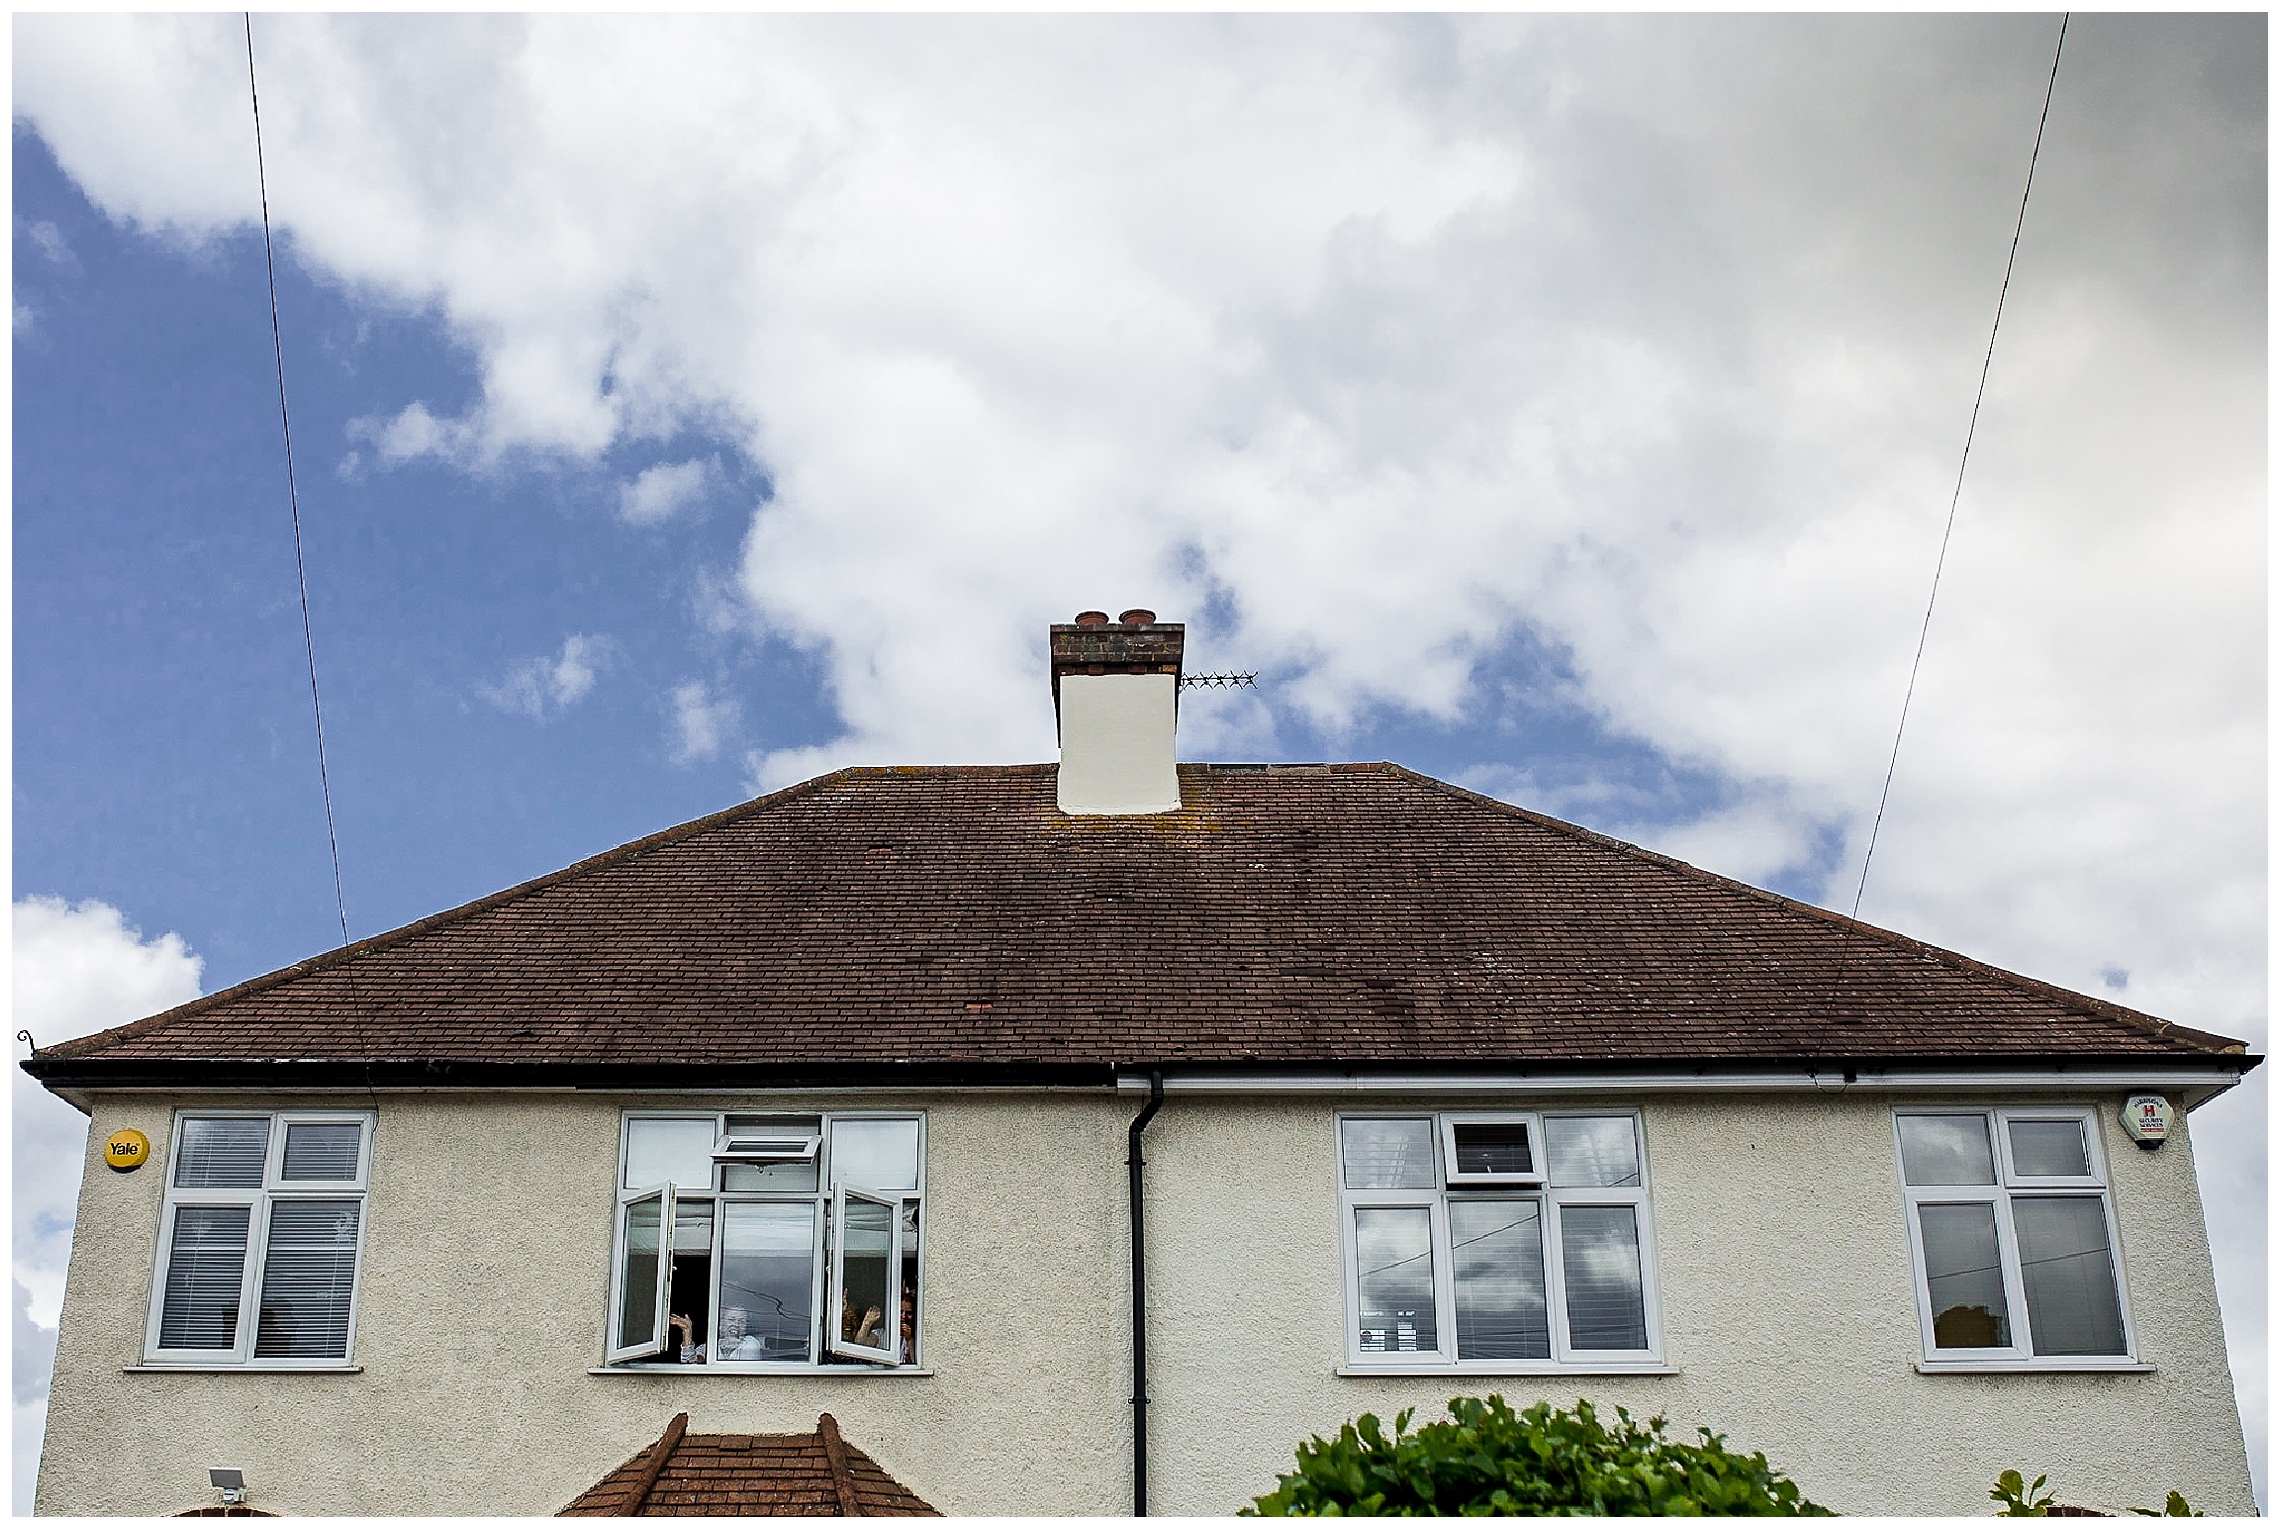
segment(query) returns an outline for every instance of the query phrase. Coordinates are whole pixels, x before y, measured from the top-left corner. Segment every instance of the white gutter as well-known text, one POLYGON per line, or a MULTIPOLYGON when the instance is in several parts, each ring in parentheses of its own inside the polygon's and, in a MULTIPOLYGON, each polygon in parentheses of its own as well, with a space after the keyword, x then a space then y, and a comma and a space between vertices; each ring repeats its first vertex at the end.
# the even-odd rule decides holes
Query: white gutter
MULTIPOLYGON (((2237 1084, 2246 1068, 2218 1064, 2131 1066, 2101 1063, 2017 1068, 1925 1065, 1880 1068, 1778 1067, 1709 1072, 1648 1071, 1463 1073, 1254 1072, 1218 1071, 1203 1075, 1166 1071, 1162 1086, 1167 1093, 1306 1094, 1538 1095, 1588 1093, 1790 1092, 1835 1093, 1850 1091, 1947 1092, 2101 1092, 2143 1089, 2183 1091, 2189 1110, 2237 1084)), ((1146 1074, 1119 1073, 1118 1090, 1145 1092, 1150 1086, 1146 1074)))

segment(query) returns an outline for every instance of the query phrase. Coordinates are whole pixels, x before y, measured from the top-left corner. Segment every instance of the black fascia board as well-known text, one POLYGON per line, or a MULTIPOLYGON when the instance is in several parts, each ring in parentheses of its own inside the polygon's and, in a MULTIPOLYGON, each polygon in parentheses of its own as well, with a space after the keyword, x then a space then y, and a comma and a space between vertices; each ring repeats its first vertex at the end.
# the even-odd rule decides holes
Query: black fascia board
POLYGON ((895 1062, 502 1062, 461 1059, 26 1058, 18 1065, 49 1088, 286 1090, 355 1088, 482 1089, 540 1088, 613 1091, 996 1087, 1115 1088, 1120 1077, 1161 1069, 1167 1079, 1313 1077, 1331 1074, 1365 1077, 1605 1076, 1611 1072, 1714 1078, 1778 1069, 1854 1075, 1959 1068, 2025 1072, 2074 1067, 2129 1068, 2148 1074, 2215 1068, 2252 1070, 2264 1057, 2243 1053, 2112 1053, 1807 1055, 1560 1058, 1196 1060, 1145 1056, 1094 1062, 899 1061, 895 1062))
POLYGON ((700 1089, 730 1091, 797 1088, 1032 1087, 1114 1088, 1118 1071, 1114 1064, 941 1062, 909 1063, 505 1063, 446 1058, 373 1060, 231 1059, 32 1059, 19 1065, 49 1088, 122 1089, 457 1089, 484 1090, 530 1088, 624 1091, 700 1089))

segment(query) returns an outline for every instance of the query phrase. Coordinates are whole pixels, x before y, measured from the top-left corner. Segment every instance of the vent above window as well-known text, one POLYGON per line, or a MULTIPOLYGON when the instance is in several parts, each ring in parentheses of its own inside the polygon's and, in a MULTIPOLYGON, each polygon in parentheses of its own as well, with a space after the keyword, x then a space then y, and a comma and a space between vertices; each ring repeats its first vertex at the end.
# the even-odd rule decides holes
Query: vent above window
POLYGON ((716 1140, 711 1156, 719 1163, 756 1163, 809 1161, 817 1157, 821 1140, 820 1123, 775 1121, 734 1117, 728 1117, 725 1130, 716 1140))
POLYGON ((1453 1186, 1473 1184, 1530 1184, 1543 1182, 1535 1116, 1525 1115, 1446 1115, 1442 1117, 1444 1157, 1448 1183, 1453 1186))

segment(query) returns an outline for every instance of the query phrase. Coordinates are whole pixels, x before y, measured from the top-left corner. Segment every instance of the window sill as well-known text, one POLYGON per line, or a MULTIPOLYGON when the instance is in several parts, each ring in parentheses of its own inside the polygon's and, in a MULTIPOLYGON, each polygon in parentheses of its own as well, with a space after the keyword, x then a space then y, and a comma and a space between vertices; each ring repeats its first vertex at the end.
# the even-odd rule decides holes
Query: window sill
POLYGON ((291 1364, 259 1363, 237 1364, 212 1364, 148 1362, 123 1365, 120 1372, 131 1374, 162 1374, 166 1373, 207 1374, 257 1373, 262 1374, 357 1374, 363 1372, 364 1366, 344 1363, 291 1364))
POLYGON ((1955 1374, 1978 1375, 2011 1374, 2149 1374, 2157 1372, 2154 1364, 2123 1359, 1933 1362, 1919 1360, 1913 1365, 1917 1373, 1927 1375, 1955 1374))
POLYGON ((589 1367, 585 1373, 595 1376, 634 1376, 741 1377, 745 1378, 778 1376, 893 1377, 931 1378, 935 1373, 930 1369, 916 1366, 882 1367, 854 1365, 782 1364, 737 1367, 675 1364, 629 1364, 589 1367))
POLYGON ((1523 1361, 1503 1363, 1483 1362, 1452 1364, 1347 1365, 1336 1367, 1334 1375, 1347 1378, 1400 1377, 1528 1376, 1674 1376, 1683 1372, 1670 1365, 1594 1363, 1561 1364, 1523 1361))

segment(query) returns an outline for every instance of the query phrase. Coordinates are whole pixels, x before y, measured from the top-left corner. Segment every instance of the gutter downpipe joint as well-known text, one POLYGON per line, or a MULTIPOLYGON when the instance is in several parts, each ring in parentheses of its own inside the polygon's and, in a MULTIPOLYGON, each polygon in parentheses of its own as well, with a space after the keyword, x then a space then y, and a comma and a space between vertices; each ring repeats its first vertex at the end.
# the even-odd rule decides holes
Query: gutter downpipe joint
POLYGON ((1149 1405, 1146 1371, 1145 1313, 1146 1309, 1142 1134, 1161 1106, 1165 1094, 1161 1069, 1151 1070, 1149 1102, 1130 1123, 1128 1163, 1130 1202, 1132 1304, 1133 1436, 1133 1517, 1147 1517, 1148 1452, 1147 1447, 1147 1409, 1149 1405))

